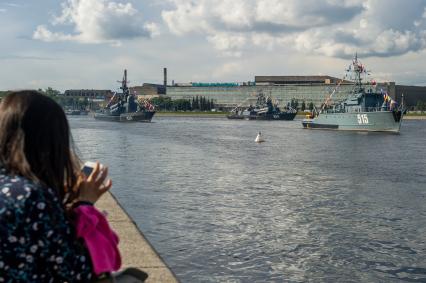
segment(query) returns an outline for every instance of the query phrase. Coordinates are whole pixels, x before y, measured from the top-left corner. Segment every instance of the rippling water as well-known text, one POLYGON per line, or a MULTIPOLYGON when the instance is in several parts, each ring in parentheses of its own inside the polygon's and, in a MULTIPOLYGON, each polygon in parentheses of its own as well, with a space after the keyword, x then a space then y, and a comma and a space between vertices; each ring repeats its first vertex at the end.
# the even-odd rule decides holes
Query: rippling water
POLYGON ((117 198, 182 282, 426 282, 426 121, 404 121, 400 135, 386 134, 303 130, 300 121, 240 121, 221 119, 174 118, 156 117, 151 124, 120 124, 96 121, 88 117, 70 117, 75 142, 84 160, 98 160, 109 165, 114 185, 112 191, 117 198), (261 144, 253 143, 259 130, 267 141, 261 144))

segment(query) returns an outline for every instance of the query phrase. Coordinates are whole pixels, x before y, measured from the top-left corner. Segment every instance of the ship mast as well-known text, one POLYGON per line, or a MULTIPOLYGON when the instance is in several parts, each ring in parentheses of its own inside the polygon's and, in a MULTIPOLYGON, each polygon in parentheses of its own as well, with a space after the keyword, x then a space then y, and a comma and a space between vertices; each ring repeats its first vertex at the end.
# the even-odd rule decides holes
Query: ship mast
POLYGON ((353 90, 353 92, 354 94, 362 92, 364 89, 363 90, 362 82, 361 73, 365 71, 364 68, 364 66, 360 63, 358 62, 357 53, 355 53, 355 57, 354 57, 352 65, 353 67, 353 71, 355 75, 354 81, 355 83, 353 90))
POLYGON ((123 78, 121 81, 116 81, 119 83, 121 83, 121 85, 120 89, 122 90, 123 94, 125 97, 129 94, 129 90, 127 84, 128 83, 130 82, 128 81, 127 80, 127 71, 125 68, 123 78))
POLYGON ((106 106, 106 108, 110 108, 113 103, 116 103, 120 101, 125 102, 127 101, 127 98, 130 92, 128 86, 126 85, 130 82, 128 81, 127 80, 127 71, 125 68, 123 78, 120 82, 120 80, 116 81, 121 84, 120 90, 121 88, 122 92, 123 93, 114 93, 113 97, 111 98, 106 106))
POLYGON ((322 112, 331 100, 333 96, 338 90, 338 89, 348 75, 351 71, 355 74, 355 78, 350 78, 354 80, 354 85, 352 90, 352 94, 356 94, 364 91, 364 89, 362 85, 362 82, 361 73, 365 71, 365 67, 360 63, 358 62, 357 53, 355 53, 355 55, 351 65, 349 65, 348 70, 347 68, 346 73, 342 79, 338 82, 336 86, 333 90, 331 94, 327 97, 321 107, 320 113, 322 112))

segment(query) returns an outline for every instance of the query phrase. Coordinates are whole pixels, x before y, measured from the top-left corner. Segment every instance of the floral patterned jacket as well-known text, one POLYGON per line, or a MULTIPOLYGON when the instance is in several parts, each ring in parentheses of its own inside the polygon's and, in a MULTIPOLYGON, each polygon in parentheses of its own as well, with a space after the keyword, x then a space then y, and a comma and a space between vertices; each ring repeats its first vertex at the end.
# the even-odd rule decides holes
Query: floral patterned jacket
POLYGON ((82 243, 77 240, 74 229, 70 223, 55 191, 20 176, 9 176, 4 169, 0 169, 0 282, 81 282, 90 281, 93 269, 88 251, 82 243))

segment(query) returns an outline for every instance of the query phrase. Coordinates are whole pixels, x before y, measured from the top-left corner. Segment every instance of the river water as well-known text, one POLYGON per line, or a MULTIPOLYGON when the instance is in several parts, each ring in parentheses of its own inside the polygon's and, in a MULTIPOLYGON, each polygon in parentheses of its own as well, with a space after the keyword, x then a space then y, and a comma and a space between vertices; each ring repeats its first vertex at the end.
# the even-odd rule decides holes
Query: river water
POLYGON ((426 282, 426 121, 404 120, 400 135, 394 134, 304 130, 300 121, 238 121, 219 118, 155 117, 152 123, 122 124, 97 121, 90 117, 69 117, 75 143, 83 160, 99 160, 109 166, 114 185, 112 191, 149 240, 182 282, 426 282), (253 141, 260 130, 266 142, 258 144, 253 141))

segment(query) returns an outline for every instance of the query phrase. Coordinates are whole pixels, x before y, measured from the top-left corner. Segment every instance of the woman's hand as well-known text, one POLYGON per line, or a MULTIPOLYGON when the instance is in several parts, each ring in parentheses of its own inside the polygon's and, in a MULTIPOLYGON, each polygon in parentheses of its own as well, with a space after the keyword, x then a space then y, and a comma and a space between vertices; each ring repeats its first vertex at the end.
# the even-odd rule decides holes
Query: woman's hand
POLYGON ((78 188, 79 195, 78 200, 81 201, 86 201, 90 202, 94 204, 103 194, 111 188, 112 184, 111 179, 107 179, 108 172, 108 168, 100 166, 99 162, 96 162, 96 165, 90 175, 87 177, 82 174, 83 176, 78 188))

